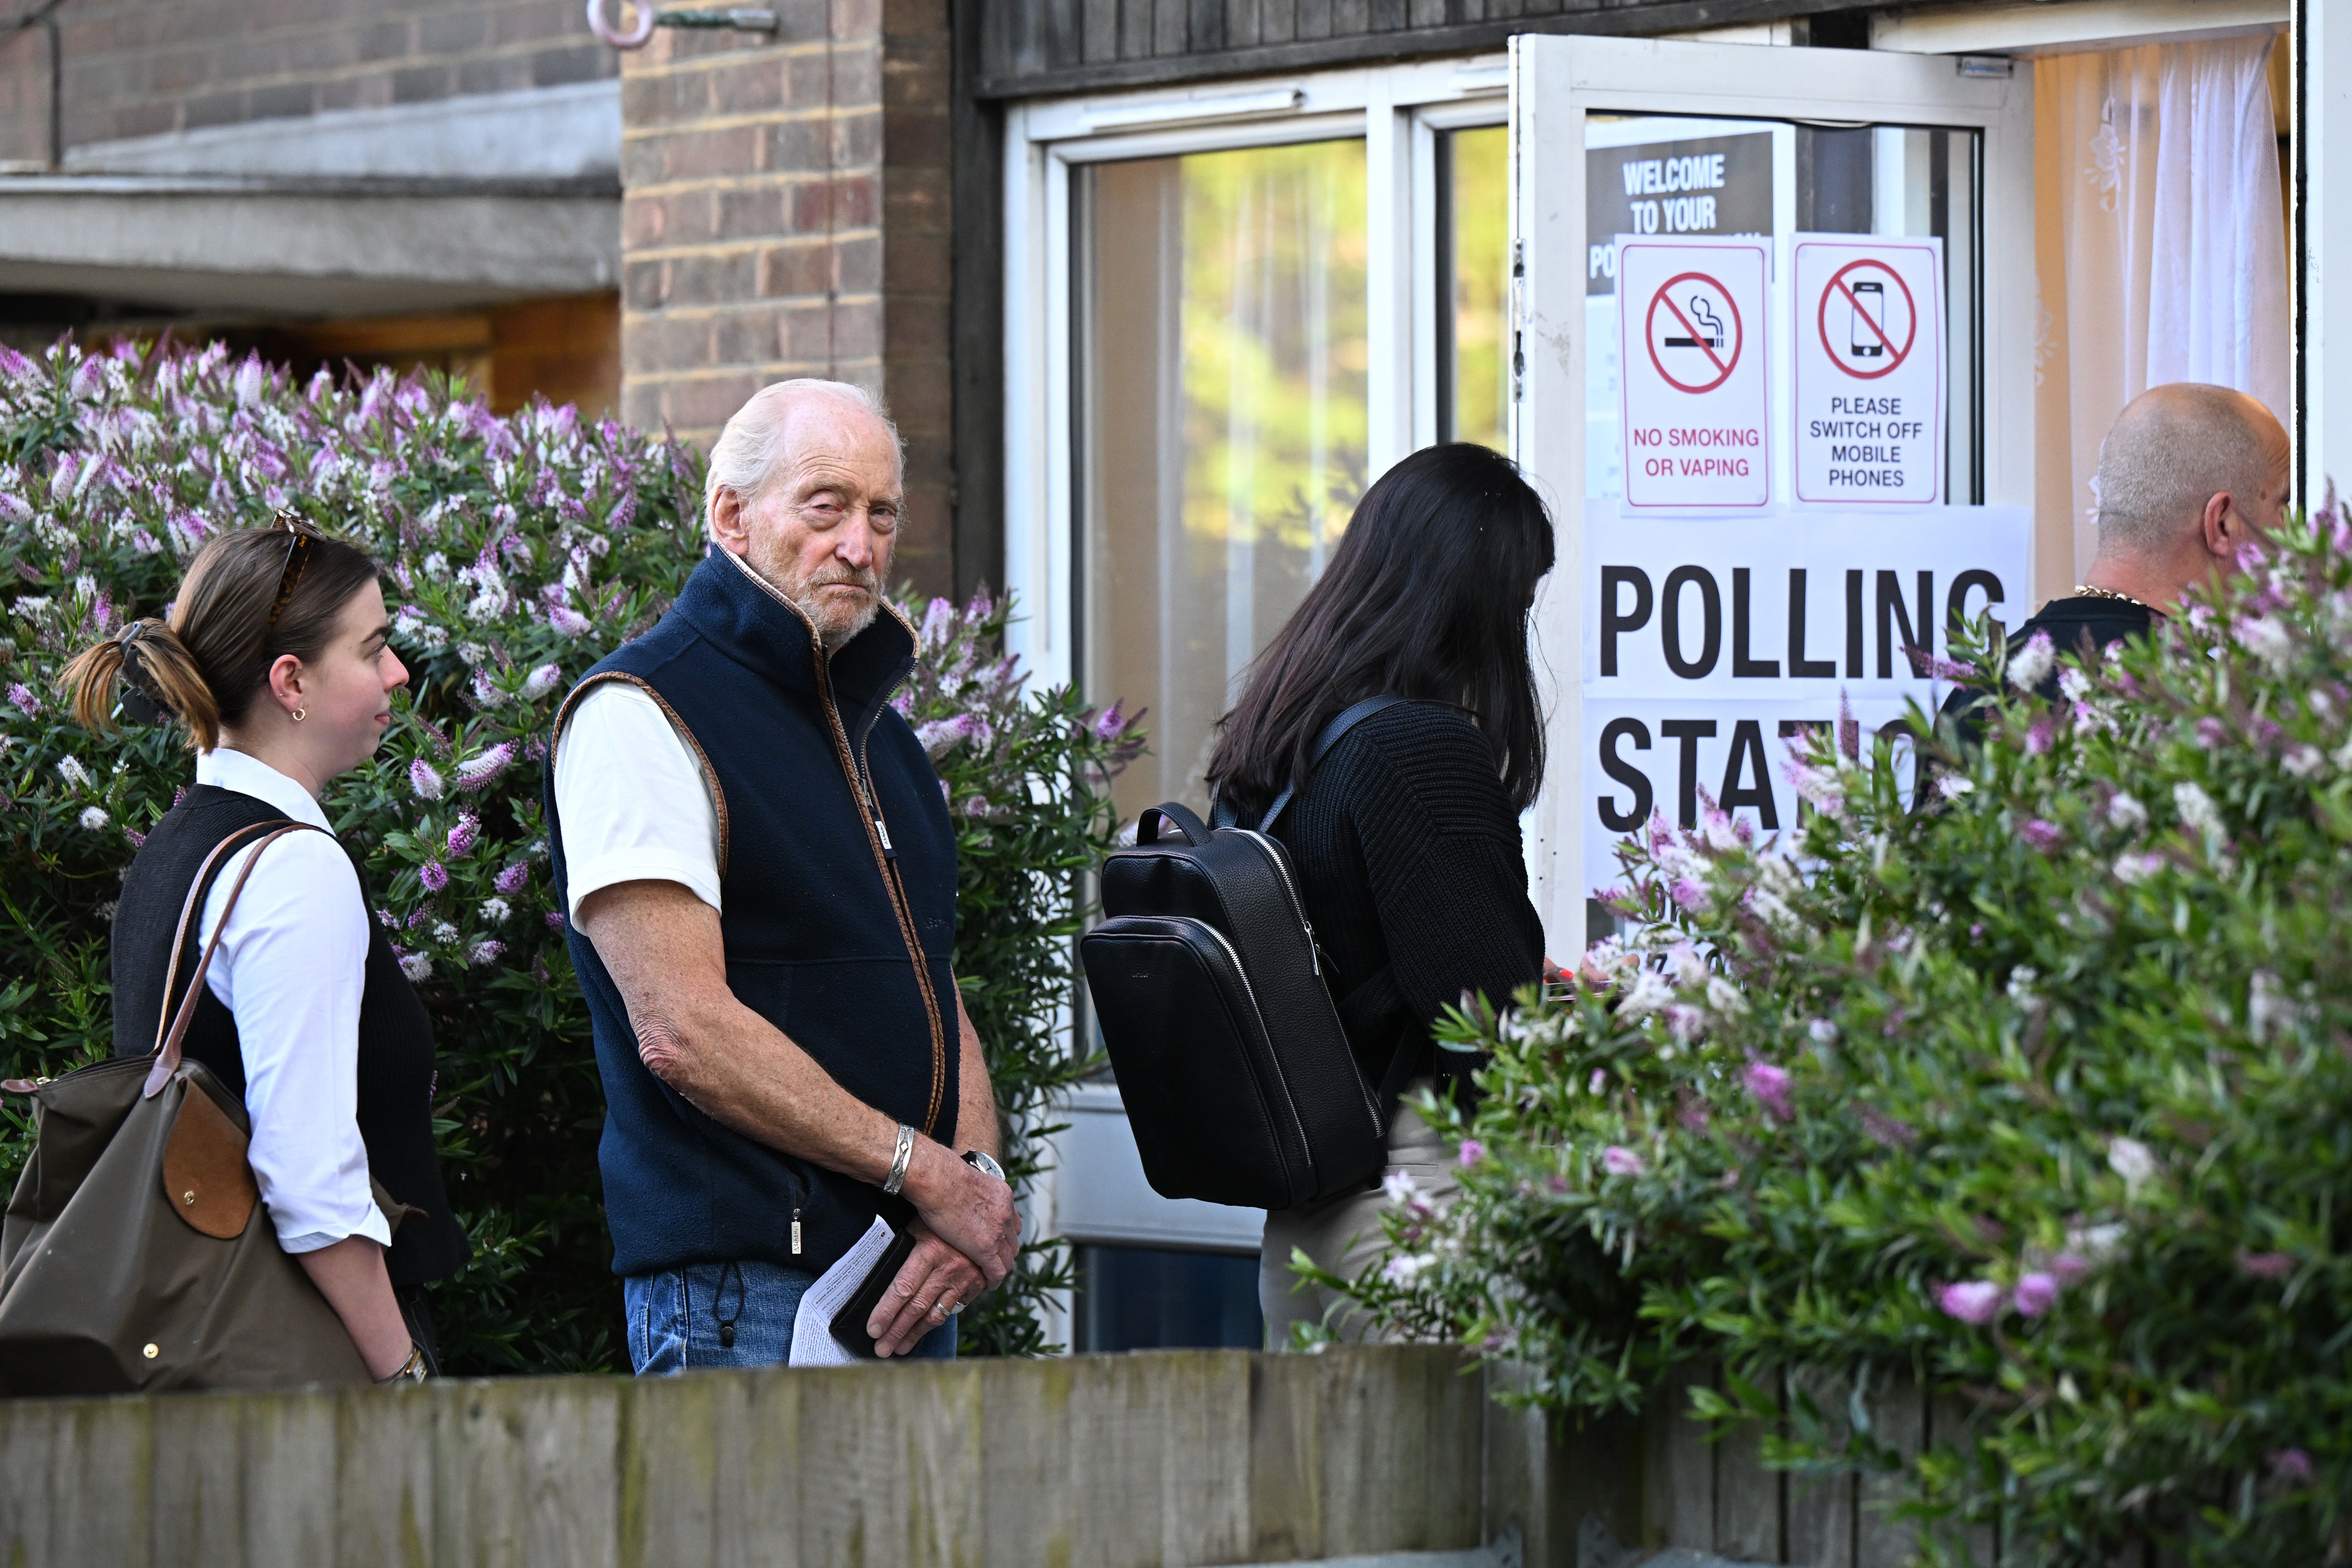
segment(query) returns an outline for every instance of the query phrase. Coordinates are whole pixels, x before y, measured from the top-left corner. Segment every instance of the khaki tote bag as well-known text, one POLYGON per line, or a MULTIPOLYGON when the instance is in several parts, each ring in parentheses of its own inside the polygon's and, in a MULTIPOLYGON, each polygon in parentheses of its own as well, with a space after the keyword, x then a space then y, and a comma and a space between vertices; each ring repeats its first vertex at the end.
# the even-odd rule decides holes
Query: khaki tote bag
MULTIPOLYGON (((371 1382, 343 1323, 297 1262, 280 1249, 247 1159, 250 1124, 245 1107, 208 1069, 181 1054, 220 934, 215 931, 169 1027, 149 1058, 105 1059, 55 1079, 0 1084, 34 1099, 37 1143, 0 1222, 0 1395, 68 1395, 199 1388, 268 1388, 371 1382)), ((221 857, 258 836, 261 847, 303 826, 261 826, 225 839, 200 868, 181 917, 164 995, 167 1011, 199 893, 221 857)), ((259 854, 257 850, 232 889, 222 927, 259 854)))

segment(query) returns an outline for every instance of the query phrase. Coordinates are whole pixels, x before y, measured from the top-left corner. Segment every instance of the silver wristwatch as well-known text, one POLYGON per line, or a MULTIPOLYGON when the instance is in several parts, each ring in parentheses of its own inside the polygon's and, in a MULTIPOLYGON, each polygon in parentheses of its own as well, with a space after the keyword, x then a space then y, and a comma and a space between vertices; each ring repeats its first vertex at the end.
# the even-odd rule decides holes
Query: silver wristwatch
POLYGON ((982 1173, 1003 1181, 1008 1180, 1003 1170, 997 1161, 986 1152, 977 1150, 969 1150, 961 1156, 965 1163, 982 1173))

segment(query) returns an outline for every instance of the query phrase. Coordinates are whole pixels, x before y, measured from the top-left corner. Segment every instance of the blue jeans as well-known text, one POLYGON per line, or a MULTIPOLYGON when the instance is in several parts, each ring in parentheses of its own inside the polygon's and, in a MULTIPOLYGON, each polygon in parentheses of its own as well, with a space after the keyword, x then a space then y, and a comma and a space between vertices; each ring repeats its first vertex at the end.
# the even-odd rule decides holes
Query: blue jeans
MULTIPOLYGON (((635 1371, 641 1375, 674 1373, 693 1368, 774 1366, 788 1363, 796 1310, 816 1275, 764 1262, 707 1264, 624 1279, 629 1352, 635 1371)), ((919 1359, 953 1359, 958 1325, 952 1321, 923 1336, 904 1356, 919 1359)))

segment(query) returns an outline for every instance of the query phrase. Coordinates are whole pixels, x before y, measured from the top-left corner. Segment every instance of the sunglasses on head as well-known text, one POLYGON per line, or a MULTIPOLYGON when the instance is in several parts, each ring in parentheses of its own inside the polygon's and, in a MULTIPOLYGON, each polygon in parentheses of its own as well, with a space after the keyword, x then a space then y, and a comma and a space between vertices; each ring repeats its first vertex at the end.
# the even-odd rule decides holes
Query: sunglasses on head
POLYGON ((265 643, 273 631, 299 584, 310 553, 310 545, 326 537, 313 525, 291 510, 279 510, 273 519, 269 531, 284 531, 289 536, 279 583, 265 630, 265 643))

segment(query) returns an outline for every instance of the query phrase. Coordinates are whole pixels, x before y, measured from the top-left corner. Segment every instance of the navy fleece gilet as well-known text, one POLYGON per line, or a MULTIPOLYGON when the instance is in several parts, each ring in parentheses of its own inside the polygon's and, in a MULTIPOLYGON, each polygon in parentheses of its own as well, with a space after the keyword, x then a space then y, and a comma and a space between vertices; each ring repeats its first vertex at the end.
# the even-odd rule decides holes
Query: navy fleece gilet
MULTIPOLYGON (((572 691, 557 719, 557 734, 583 695, 609 680, 628 680, 651 693, 691 738, 718 807, 722 935, 728 983, 737 999, 779 1028, 856 1098, 944 1142, 953 1137, 958 1107, 958 1033, 951 965, 957 879, 954 835, 937 775, 910 728, 887 701, 914 665, 914 632, 890 610, 828 658, 807 618, 726 552, 712 550, 654 630, 607 657, 572 691)), ((758 1260, 816 1273, 830 1266, 866 1231, 887 1200, 879 1190, 721 1126, 645 1067, 621 995, 590 941, 572 930, 568 944, 589 1009, 608 1110, 599 1153, 616 1273, 630 1277, 706 1262, 758 1260), (795 1212, 802 1222, 802 1250, 791 1246, 795 1212)), ((544 796, 560 908, 569 908, 551 760, 544 796)))

